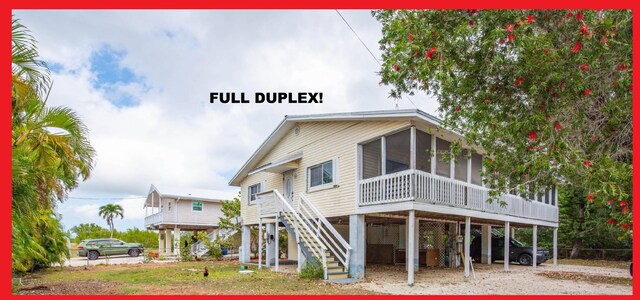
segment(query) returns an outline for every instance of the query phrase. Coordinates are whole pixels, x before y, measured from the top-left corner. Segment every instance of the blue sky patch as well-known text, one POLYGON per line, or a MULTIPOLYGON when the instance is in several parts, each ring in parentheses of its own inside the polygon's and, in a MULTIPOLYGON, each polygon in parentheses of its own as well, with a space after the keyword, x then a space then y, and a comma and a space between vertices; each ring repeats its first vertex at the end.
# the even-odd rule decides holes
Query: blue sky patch
POLYGON ((62 64, 50 61, 47 61, 45 62, 49 70, 53 73, 60 73, 64 68, 62 64))
POLYGON ((94 88, 99 89, 103 89, 107 95, 108 100, 118 107, 128 107, 137 105, 139 101, 136 100, 132 95, 118 91, 117 87, 130 84, 141 84, 145 86, 143 78, 135 74, 133 70, 121 64, 122 60, 126 54, 126 51, 119 51, 114 49, 108 45, 104 45, 99 49, 91 54, 90 61, 90 71, 95 74, 95 78, 92 83, 94 88))

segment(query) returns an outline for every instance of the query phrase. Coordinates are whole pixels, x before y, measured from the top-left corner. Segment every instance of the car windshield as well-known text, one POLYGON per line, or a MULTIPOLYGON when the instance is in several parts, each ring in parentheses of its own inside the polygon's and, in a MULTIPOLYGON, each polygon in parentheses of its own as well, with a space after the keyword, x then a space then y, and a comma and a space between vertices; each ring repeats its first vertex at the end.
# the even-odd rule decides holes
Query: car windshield
POLYGON ((518 247, 525 247, 527 246, 523 243, 517 240, 513 239, 511 241, 513 245, 517 246, 518 247))

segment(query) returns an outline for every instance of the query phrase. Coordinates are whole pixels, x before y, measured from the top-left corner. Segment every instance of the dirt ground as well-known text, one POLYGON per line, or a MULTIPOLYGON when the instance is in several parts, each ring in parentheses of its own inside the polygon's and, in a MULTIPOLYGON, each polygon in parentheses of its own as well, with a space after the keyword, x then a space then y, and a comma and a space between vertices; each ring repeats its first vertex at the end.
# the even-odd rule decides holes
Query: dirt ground
POLYGON ((407 275, 404 266, 370 266, 365 270, 366 281, 355 284, 364 289, 378 293, 393 294, 491 294, 621 294, 629 295, 632 293, 631 280, 628 269, 560 264, 556 266, 549 264, 542 264, 536 268, 514 264, 510 265, 510 272, 504 272, 503 264, 498 263, 491 265, 475 265, 475 277, 464 278, 462 269, 443 269, 421 268, 415 277, 415 283, 413 287, 407 286, 407 275))

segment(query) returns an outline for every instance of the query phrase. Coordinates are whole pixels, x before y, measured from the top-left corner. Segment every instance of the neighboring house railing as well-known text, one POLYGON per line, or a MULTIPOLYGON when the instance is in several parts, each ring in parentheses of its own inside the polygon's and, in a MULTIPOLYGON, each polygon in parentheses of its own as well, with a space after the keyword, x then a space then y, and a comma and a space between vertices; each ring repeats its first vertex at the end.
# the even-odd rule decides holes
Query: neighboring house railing
POLYGON ((161 223, 163 217, 163 213, 161 212, 159 212, 145 217, 145 226, 153 225, 161 223))
POLYGON ((183 214, 179 211, 177 213, 174 211, 168 211, 164 212, 162 211, 145 217, 145 226, 149 226, 156 225, 164 223, 171 224, 187 224, 215 226, 218 224, 218 220, 215 215, 206 213, 206 212, 194 214, 195 213, 183 214))
MULTIPOLYGON (((218 229, 207 234, 206 238, 210 241, 214 241, 217 236, 219 242, 222 242, 226 240, 237 232, 237 230, 229 229, 218 229)), ((208 246, 200 240, 196 242, 191 245, 191 252, 193 256, 201 257, 205 255, 209 250, 208 246)))
POLYGON ((359 193, 358 206, 366 206, 411 201, 433 204, 451 206, 474 210, 528 218, 554 222, 558 222, 558 207, 537 201, 531 201, 512 194, 502 194, 499 199, 507 204, 502 207, 498 201, 488 202, 490 189, 469 183, 432 174, 419 170, 412 169, 361 180, 359 184, 359 193))

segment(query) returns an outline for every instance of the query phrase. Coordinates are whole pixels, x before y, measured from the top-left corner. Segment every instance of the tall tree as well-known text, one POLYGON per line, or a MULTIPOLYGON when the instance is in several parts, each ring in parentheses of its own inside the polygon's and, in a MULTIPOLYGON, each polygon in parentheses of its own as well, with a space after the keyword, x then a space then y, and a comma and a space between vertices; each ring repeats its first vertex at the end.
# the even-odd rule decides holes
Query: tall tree
POLYGON ((55 213, 56 204, 65 198, 67 193, 78 185, 80 179, 87 180, 92 169, 95 153, 88 140, 88 130, 74 112, 65 107, 46 107, 46 98, 51 87, 50 77, 45 63, 39 59, 35 40, 31 34, 19 21, 14 19, 12 23, 12 210, 12 267, 15 272, 23 272, 61 262, 68 253, 59 215, 55 213))
POLYGON ((123 209, 120 205, 116 204, 108 204, 101 206, 99 209, 99 215, 106 220, 109 227, 110 233, 110 237, 113 238, 114 224, 114 218, 120 217, 122 220, 123 216, 123 209))
POLYGON ((404 11, 376 11, 372 14, 383 25, 380 43, 384 61, 381 71, 382 83, 392 86, 391 97, 396 98, 422 93, 436 97, 444 125, 465 135, 468 143, 480 145, 486 153, 484 177, 493 195, 515 189, 521 193, 532 194, 559 183, 583 193, 583 197, 569 203, 576 212, 590 207, 606 213, 609 219, 600 226, 618 226, 630 234, 631 222, 632 130, 631 107, 632 100, 631 85, 631 12, 626 10, 579 11, 544 10, 470 10, 404 11))

